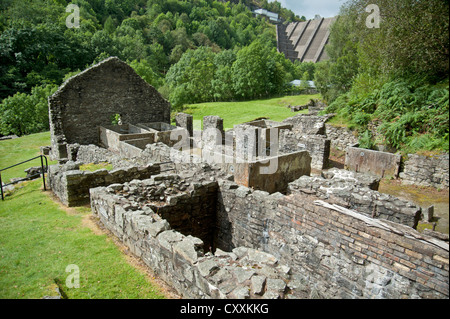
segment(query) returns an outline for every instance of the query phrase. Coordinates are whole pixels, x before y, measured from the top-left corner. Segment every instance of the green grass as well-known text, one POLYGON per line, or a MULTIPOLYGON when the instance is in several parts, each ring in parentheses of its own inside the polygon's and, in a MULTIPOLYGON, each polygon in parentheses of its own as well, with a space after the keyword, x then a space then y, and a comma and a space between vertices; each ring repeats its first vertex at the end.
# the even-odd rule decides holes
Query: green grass
MULTIPOLYGON (((0 141, 0 169, 8 167, 40 155, 40 147, 49 145, 51 144, 49 132, 40 133, 24 136, 17 139, 0 141)), ((2 179, 4 183, 8 183, 10 178, 27 176, 24 170, 32 166, 40 166, 40 159, 36 159, 34 160, 2 172, 2 179)))
POLYGON ((306 113, 307 110, 297 113, 291 112, 287 105, 303 105, 308 103, 310 99, 318 99, 321 95, 298 95, 296 96, 290 96, 261 100, 238 102, 216 102, 187 105, 183 112, 193 115, 194 123, 194 129, 199 130, 202 128, 202 121, 204 116, 216 115, 220 117, 224 120, 224 128, 227 129, 233 128, 234 125, 254 120, 261 117, 265 117, 275 121, 280 121, 293 116, 299 113, 306 113))
MULTIPOLYGON (((91 213, 89 208, 81 207, 67 212, 63 210, 42 191, 42 179, 23 183, 0 203, 0 298, 15 298, 28 299, 41 298, 46 295, 56 295, 55 288, 59 286, 67 297, 80 299, 87 298, 115 299, 130 298, 163 298, 164 296, 148 279, 145 274, 129 264, 117 246, 105 235, 97 235, 83 223, 83 218, 87 218, 91 213), (66 280, 71 273, 66 272, 66 267, 71 264, 78 265, 80 273, 80 288, 70 288, 66 287, 66 280)), ((0 167, 6 167, 35 156, 39 154, 39 146, 50 145, 50 134, 46 132, 0 142, 0 167)), ((36 165, 31 162, 6 172, 12 177, 17 177, 25 168, 36 165)))
POLYGON ((91 211, 85 208, 74 210, 70 214, 60 208, 41 190, 42 182, 36 180, 17 190, 3 202, 0 202, 0 298, 21 298, 28 299, 41 298, 46 295, 55 295, 53 290, 58 283, 64 294, 71 299, 93 298, 97 299, 148 298, 163 298, 163 294, 149 282, 146 276, 128 263, 122 253, 106 235, 97 235, 81 222, 91 211), (80 288, 70 288, 66 287, 66 280, 71 273, 66 271, 66 267, 73 264, 79 266, 80 276, 80 288))

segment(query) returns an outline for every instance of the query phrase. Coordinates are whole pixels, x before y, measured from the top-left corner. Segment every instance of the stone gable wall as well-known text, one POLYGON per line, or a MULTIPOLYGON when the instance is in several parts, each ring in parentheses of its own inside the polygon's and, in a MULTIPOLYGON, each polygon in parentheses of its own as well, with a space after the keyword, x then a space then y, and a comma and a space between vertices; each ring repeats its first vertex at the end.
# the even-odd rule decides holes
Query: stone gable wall
POLYGON ((137 119, 141 122, 170 122, 170 103, 159 94, 156 89, 148 84, 129 66, 114 56, 101 62, 67 80, 49 99, 49 112, 52 147, 55 157, 60 158, 66 158, 65 145, 77 143, 82 145, 97 144, 99 140, 99 134, 98 130, 100 126, 110 125, 114 114, 120 114, 122 123, 134 123, 137 119))

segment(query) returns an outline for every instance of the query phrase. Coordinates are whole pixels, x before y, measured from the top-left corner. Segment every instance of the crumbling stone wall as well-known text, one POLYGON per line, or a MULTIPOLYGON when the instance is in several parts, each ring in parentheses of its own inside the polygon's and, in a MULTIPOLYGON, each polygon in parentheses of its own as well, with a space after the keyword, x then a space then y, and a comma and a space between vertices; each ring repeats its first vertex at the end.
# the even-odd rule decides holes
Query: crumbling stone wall
POLYGON ((281 297, 362 298, 448 298, 448 243, 417 232, 409 227, 385 220, 374 219, 320 199, 310 194, 300 193, 287 196, 252 190, 225 180, 218 180, 219 191, 217 202, 217 233, 214 254, 204 252, 203 241, 191 235, 185 235, 171 229, 169 223, 147 206, 140 205, 140 201, 132 201, 128 204, 118 201, 117 190, 130 184, 91 189, 91 203, 94 213, 107 228, 111 230, 155 271, 185 296, 193 298, 277 298, 281 297))
MULTIPOLYGON (((422 208, 407 200, 402 200, 390 195, 380 193, 361 182, 357 180, 357 173, 352 176, 348 176, 341 178, 337 175, 340 170, 334 170, 336 176, 329 178, 304 176, 289 184, 288 194, 304 193, 313 195, 325 200, 329 200, 343 207, 355 210, 365 215, 375 218, 380 218, 388 220, 415 228, 421 218, 422 208)), ((369 182, 372 186, 376 181, 369 182)), ((364 174, 358 174, 360 177, 364 174)))
POLYGON ((311 157, 311 168, 317 170, 322 170, 328 168, 331 142, 325 135, 325 123, 329 117, 325 116, 309 115, 301 114, 287 119, 282 122, 291 125, 293 129, 283 129, 280 131, 279 146, 281 151, 286 152, 299 151, 304 150, 308 151, 311 157))
POLYGON ((281 151, 286 152, 291 152, 294 150, 306 150, 310 153, 311 157, 311 169, 322 170, 328 168, 329 162, 330 148, 331 144, 329 139, 322 135, 305 135, 301 133, 293 131, 287 130, 282 130, 280 134, 280 141, 281 151))
POLYGON ((92 172, 79 170, 81 163, 68 162, 67 164, 59 165, 50 165, 47 176, 48 183, 53 192, 60 200, 63 204, 69 207, 80 206, 89 203, 89 189, 94 187, 103 186, 130 181, 134 179, 145 179, 160 173, 160 166, 157 164, 150 164, 144 167, 130 167, 114 169, 110 171, 103 169, 92 172))
POLYGON ((300 276, 300 281, 307 283, 309 293, 324 298, 448 298, 448 244, 417 232, 410 227, 384 220, 379 220, 351 211, 352 215, 343 212, 348 210, 335 204, 333 209, 317 205, 319 198, 312 194, 298 193, 287 196, 262 192, 234 186, 231 182, 221 182, 220 187, 217 227, 224 230, 218 233, 217 246, 225 245, 222 249, 231 249, 235 246, 244 246, 262 250, 273 255, 291 268, 292 273, 300 276), (376 221, 381 221, 381 225, 376 225, 376 221))
MULTIPOLYGON (((288 297, 299 298, 305 295, 303 286, 291 274, 288 266, 279 263, 277 258, 264 252, 244 247, 239 247, 228 252, 217 249, 214 253, 208 252, 204 242, 200 238, 184 234, 174 229, 154 208, 141 201, 131 201, 129 197, 136 196, 140 186, 136 182, 91 189, 91 205, 95 216, 141 259, 158 275, 168 282, 181 294, 187 298, 257 298, 275 299, 288 297)), ((190 195, 186 192, 182 195, 169 196, 164 199, 167 211, 165 217, 169 216, 173 213, 178 214, 176 207, 182 208, 183 204, 180 200, 186 200, 190 195)), ((209 194, 209 189, 213 184, 209 182, 205 185, 198 180, 190 183, 189 189, 198 195, 205 190, 209 194)), ((140 182, 141 186, 146 185, 155 191, 156 181, 164 182, 173 178, 162 175, 153 179, 140 182)), ((152 198, 151 193, 145 192, 144 197, 152 198)), ((189 198, 194 204, 196 195, 189 198)), ((187 214, 199 214, 191 210, 187 214)), ((209 228, 208 222, 204 227, 209 228)))
POLYGON ((449 154, 445 154, 434 156, 425 156, 414 154, 409 154, 407 159, 404 163, 403 172, 400 173, 400 177, 405 184, 414 184, 424 186, 430 186, 438 188, 449 188, 449 154))
POLYGON ((326 134, 327 138, 331 141, 331 147, 343 151, 345 151, 348 146, 352 146, 358 143, 358 138, 355 132, 348 129, 349 128, 335 126, 330 124, 325 124, 326 130, 326 134))
POLYGON ((133 123, 137 118, 141 122, 161 122, 170 123, 170 103, 159 94, 156 89, 148 84, 128 65, 115 57, 111 57, 89 68, 66 81, 55 94, 49 97, 49 112, 52 147, 55 157, 60 158, 67 158, 66 144, 78 143, 84 145, 95 144, 99 141, 98 127, 110 125, 114 115, 119 114, 123 123, 133 123))
POLYGON ((149 179, 141 180, 134 180, 124 185, 120 184, 110 185, 108 190, 115 194, 115 204, 122 207, 130 206, 136 209, 142 209, 146 210, 150 209, 170 224, 172 228, 187 236, 190 235, 200 238, 204 244, 205 251, 211 251, 213 248, 213 236, 215 220, 217 182, 203 179, 198 176, 194 180, 190 177, 181 177, 177 175, 157 175, 149 179))
POLYGON ((325 135, 325 123, 329 118, 326 116, 320 116, 308 114, 300 114, 293 117, 284 120, 282 123, 284 123, 292 125, 292 130, 300 132, 305 135, 325 135))

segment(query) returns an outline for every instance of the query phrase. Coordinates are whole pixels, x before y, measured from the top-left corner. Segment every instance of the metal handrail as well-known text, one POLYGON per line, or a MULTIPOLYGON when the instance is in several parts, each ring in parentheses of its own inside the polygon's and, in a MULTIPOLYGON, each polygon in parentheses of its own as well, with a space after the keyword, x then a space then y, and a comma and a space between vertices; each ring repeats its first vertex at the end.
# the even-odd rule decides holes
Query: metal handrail
POLYGON ((2 181, 1 172, 12 168, 23 164, 34 160, 40 158, 41 162, 41 170, 43 181, 44 191, 46 191, 45 174, 45 173, 48 169, 48 161, 46 156, 44 155, 40 155, 38 156, 30 159, 13 165, 6 168, 0 169, 0 188, 1 196, 2 200, 4 200, 4 196, 3 187, 19 183, 20 182, 28 180, 33 177, 40 175, 40 172, 39 174, 35 174, 22 179, 16 180, 15 181, 8 184, 3 185, 2 181), (45 170, 44 167, 44 158, 45 160, 45 170))

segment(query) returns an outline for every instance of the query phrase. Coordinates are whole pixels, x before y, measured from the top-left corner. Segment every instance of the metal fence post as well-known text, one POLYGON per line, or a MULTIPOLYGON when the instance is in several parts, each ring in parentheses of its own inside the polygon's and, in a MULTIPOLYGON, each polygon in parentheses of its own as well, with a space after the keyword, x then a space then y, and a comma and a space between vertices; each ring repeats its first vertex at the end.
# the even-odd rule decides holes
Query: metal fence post
POLYGON ((45 175, 45 173, 43 161, 43 155, 40 156, 41 164, 41 170, 42 174, 43 182, 44 191, 46 191, 45 175))
POLYGON ((3 185, 1 175, 1 171, 0 173, 0 185, 1 193, 2 201, 4 200, 3 185))

